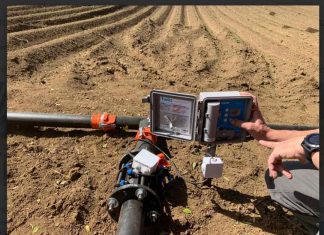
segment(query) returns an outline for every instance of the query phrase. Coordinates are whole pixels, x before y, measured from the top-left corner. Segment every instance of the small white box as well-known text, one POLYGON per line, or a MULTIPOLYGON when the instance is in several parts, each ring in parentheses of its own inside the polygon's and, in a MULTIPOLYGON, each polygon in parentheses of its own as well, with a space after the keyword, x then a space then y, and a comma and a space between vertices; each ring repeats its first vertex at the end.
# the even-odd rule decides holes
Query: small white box
POLYGON ((148 175, 152 174, 156 169, 159 161, 160 159, 159 157, 145 149, 142 149, 133 159, 132 167, 134 170, 134 172, 139 173, 139 172, 143 174, 148 175))
POLYGON ((204 157, 202 163, 202 171, 204 178, 218 178, 222 176, 223 168, 223 161, 218 157, 204 157))

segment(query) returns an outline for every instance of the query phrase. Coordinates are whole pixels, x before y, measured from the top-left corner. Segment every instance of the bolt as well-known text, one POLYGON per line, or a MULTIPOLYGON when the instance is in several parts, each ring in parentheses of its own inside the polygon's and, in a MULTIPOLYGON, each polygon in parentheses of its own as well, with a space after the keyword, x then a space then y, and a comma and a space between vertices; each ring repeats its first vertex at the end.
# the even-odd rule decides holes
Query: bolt
POLYGON ((142 201, 146 196, 147 194, 146 190, 142 188, 138 188, 135 192, 135 194, 138 199, 138 200, 142 201))
POLYGON ((109 198, 108 201, 108 209, 109 211, 113 211, 114 209, 118 207, 119 203, 118 203, 117 199, 113 198, 109 198))
POLYGON ((150 211, 149 214, 149 218, 151 222, 155 223, 157 220, 159 216, 159 213, 156 211, 150 211))

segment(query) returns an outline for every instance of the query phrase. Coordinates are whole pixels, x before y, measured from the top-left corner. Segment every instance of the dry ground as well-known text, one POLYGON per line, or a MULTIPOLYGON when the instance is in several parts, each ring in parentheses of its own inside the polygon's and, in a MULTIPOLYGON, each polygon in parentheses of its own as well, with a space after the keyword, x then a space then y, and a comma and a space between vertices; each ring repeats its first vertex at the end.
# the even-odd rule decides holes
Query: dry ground
MULTIPOLYGON (((154 88, 195 94, 204 91, 247 90, 257 95, 266 120, 270 123, 305 124, 319 125, 319 8, 315 6, 248 6, 244 7, 222 6, 108 6, 10 6, 8 12, 8 110, 13 111, 29 111, 80 114, 89 114, 96 111, 106 111, 117 115, 148 116, 148 107, 141 104, 141 97, 146 95, 154 88)), ((37 129, 15 128, 10 130, 8 137, 8 233, 13 234, 30 234, 39 228, 36 234, 86 234, 85 225, 89 225, 92 234, 113 234, 117 224, 109 218, 106 208, 106 199, 112 191, 118 163, 125 150, 125 145, 135 133, 106 135, 95 131, 56 129, 37 129), (78 172, 79 178, 64 182, 72 172, 78 172)), ((154 234, 301 234, 290 215, 269 200, 263 179, 267 156, 270 152, 253 141, 241 144, 219 146, 218 151, 225 163, 224 178, 213 181, 211 188, 198 188, 176 181, 167 191, 171 212, 163 218, 154 234), (192 215, 186 217, 182 211, 186 207, 192 209, 192 215)), ((182 173, 201 180, 200 167, 192 169, 192 163, 201 161, 204 148, 194 143, 175 141, 169 141, 169 146, 182 173)))

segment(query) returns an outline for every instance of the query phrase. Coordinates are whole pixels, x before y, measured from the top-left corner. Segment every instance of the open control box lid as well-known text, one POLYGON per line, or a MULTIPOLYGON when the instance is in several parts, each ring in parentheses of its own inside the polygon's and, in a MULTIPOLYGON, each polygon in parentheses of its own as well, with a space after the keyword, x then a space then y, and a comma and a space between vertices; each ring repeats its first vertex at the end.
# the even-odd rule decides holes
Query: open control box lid
POLYGON ((171 138, 186 140, 194 140, 195 132, 195 127, 197 103, 197 98, 192 95, 179 93, 169 92, 157 90, 153 90, 150 94, 150 114, 151 130, 155 135, 164 137, 171 138))
POLYGON ((198 97, 192 95, 180 93, 162 91, 158 90, 153 90, 150 94, 150 112, 151 130, 155 135, 170 138, 185 140, 196 140, 202 143, 227 143, 240 142, 244 141, 246 135, 245 131, 237 127, 231 125, 231 119, 238 119, 246 121, 249 119, 252 105, 252 97, 248 96, 241 96, 239 92, 234 91, 216 92, 201 92, 198 97))

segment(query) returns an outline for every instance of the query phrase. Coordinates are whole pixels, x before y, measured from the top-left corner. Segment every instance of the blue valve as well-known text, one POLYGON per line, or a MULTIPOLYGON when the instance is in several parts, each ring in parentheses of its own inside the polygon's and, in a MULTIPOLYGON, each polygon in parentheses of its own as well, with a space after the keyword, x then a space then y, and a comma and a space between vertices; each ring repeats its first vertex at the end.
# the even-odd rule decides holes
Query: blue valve
POLYGON ((126 163, 124 167, 127 168, 131 167, 131 164, 133 163, 129 162, 127 163, 126 163))
POLYGON ((128 176, 129 175, 133 175, 133 169, 132 168, 128 168, 127 171, 128 176))

